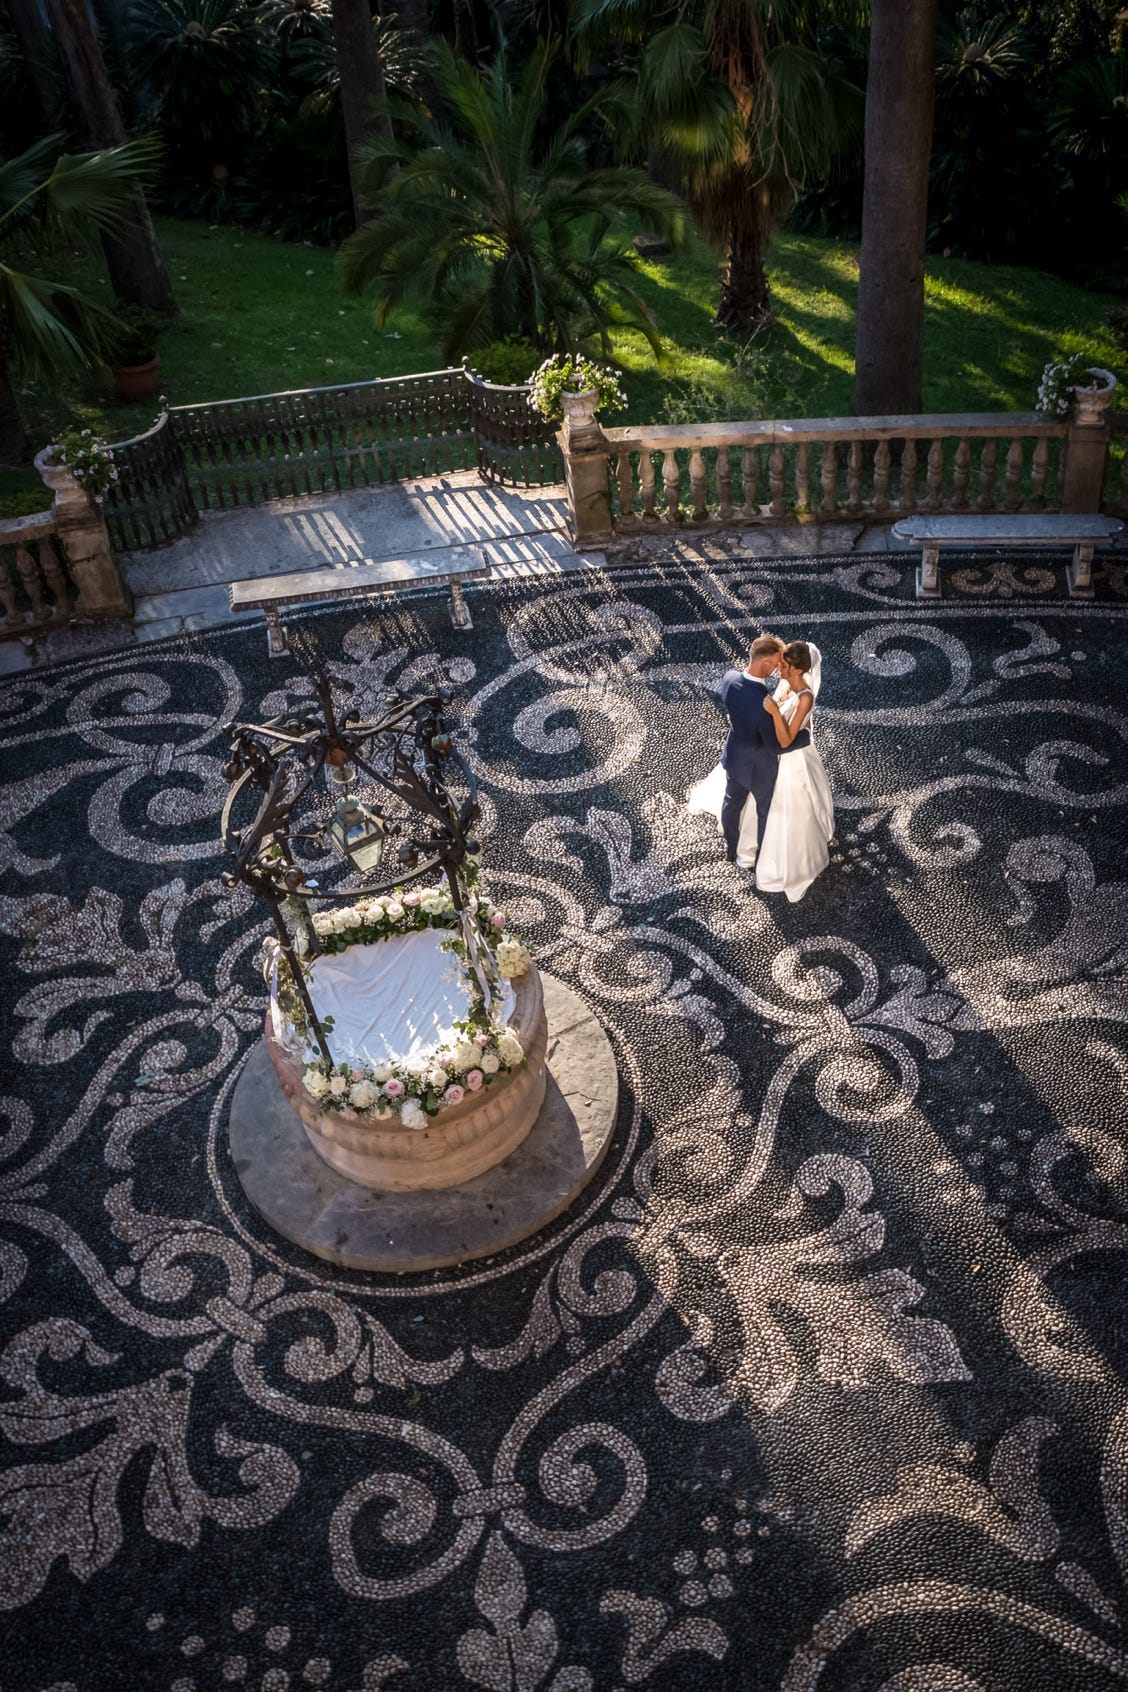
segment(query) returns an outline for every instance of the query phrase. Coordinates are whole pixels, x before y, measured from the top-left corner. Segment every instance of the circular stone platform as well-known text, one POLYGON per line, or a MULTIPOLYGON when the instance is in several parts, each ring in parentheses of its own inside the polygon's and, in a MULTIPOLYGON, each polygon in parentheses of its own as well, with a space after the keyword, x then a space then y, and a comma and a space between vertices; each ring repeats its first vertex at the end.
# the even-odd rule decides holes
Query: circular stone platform
POLYGON ((544 1105, 528 1134, 514 1152, 487 1172, 459 1186, 382 1194, 350 1182, 327 1165, 311 1146, 302 1124, 285 1097, 263 1042, 256 1046, 234 1091, 228 1141, 237 1175, 249 1202, 274 1230, 309 1253, 350 1268, 397 1272, 442 1268, 495 1253, 533 1234, 565 1210, 594 1175, 608 1149, 617 1116, 618 1076, 610 1043, 592 1012, 574 992, 551 976, 541 975, 548 1023, 547 1086, 544 1105))

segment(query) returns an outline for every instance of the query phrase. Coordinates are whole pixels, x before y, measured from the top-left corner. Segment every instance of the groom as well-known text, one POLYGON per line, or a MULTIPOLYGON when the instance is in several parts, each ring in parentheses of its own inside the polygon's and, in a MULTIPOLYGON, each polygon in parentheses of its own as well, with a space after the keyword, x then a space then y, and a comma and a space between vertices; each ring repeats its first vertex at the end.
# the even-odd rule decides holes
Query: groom
MULTIPOLYGON (((777 670, 785 642, 773 635, 763 634, 752 642, 746 671, 729 670, 721 681, 721 699, 731 727, 720 759, 726 772, 726 789, 720 818, 729 862, 736 861, 741 815, 750 792, 756 805, 758 824, 758 849, 761 845, 776 781, 780 751, 774 724, 765 704, 768 677, 777 670)), ((804 728, 792 745, 806 744, 810 739, 804 728)))

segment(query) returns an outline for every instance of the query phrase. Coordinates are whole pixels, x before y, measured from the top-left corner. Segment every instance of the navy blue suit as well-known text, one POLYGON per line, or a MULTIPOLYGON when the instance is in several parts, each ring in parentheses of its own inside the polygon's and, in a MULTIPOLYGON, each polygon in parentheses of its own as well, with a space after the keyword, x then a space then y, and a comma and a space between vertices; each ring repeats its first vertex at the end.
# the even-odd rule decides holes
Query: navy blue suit
MULTIPOLYGON (((721 700, 731 723, 721 758, 727 777, 725 795, 720 819, 729 857, 735 858, 743 809, 750 792, 755 799, 758 821, 758 845, 762 843, 777 774, 781 752, 772 718, 764 706, 767 690, 764 681, 732 669, 721 680, 721 700)), ((809 744, 809 734, 804 728, 792 744, 796 746, 809 744)))

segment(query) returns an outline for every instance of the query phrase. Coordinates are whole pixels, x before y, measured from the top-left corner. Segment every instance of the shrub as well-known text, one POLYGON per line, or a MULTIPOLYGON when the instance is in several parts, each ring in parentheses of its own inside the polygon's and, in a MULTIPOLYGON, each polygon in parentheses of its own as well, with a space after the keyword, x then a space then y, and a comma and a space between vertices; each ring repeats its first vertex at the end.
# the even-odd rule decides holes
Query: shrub
POLYGON ((600 396, 596 410, 607 414, 623 409, 627 403, 625 394, 620 390, 618 373, 581 356, 556 355, 541 364, 532 377, 530 399, 533 408, 549 421, 557 422, 563 419, 562 395, 566 392, 576 394, 594 390, 600 396))
POLYGON ((503 340, 491 342, 470 354, 470 362, 473 368, 489 382, 506 385, 520 385, 529 381, 541 360, 542 352, 531 340, 518 336, 510 336, 503 340))
POLYGON ((141 307, 126 305, 116 312, 110 347, 112 361, 119 366, 126 367, 145 364, 157 356, 158 339, 165 325, 164 320, 156 313, 141 307))
POLYGON ((118 480, 118 472, 108 443, 90 429, 72 430, 61 432, 53 446, 51 463, 66 466, 72 473, 82 489, 91 499, 100 500, 112 482, 118 480))

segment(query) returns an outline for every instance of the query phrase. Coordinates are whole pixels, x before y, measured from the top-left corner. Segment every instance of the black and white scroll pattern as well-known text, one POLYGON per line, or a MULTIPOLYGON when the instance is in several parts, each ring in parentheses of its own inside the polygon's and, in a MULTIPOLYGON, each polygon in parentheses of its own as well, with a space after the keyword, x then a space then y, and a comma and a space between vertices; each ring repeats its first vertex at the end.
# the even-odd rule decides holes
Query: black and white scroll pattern
POLYGON ((230 1093, 261 1028, 263 988, 254 966, 263 913, 218 885, 223 723, 288 708, 304 685, 289 664, 266 660, 260 630, 236 630, 19 677, 1 702, 7 783, 0 805, 5 1026, 0 1253, 0 1602, 6 1613, 5 1692, 329 1688, 331 1692, 602 1692, 606 1689, 778 1688, 785 1692, 1019 1692, 1128 1683, 1128 1169, 1123 1102, 1128 1086, 1128 717, 1124 572, 1104 575, 1095 605, 1070 604, 1044 560, 956 572, 944 602, 916 605, 889 559, 745 561, 717 555, 479 592, 471 636, 448 630, 437 598, 373 622, 347 608, 312 618, 344 702, 369 714, 388 689, 444 679, 454 687, 484 796, 483 837, 491 890, 608 1028, 620 1067, 623 1107, 608 1165, 570 1213, 521 1248, 460 1270, 399 1279, 335 1271, 273 1237, 246 1206, 225 1149, 230 1093), (764 624, 824 650, 818 731, 838 802, 838 841, 830 869, 798 906, 759 896, 682 799, 719 747, 718 676, 764 624))

